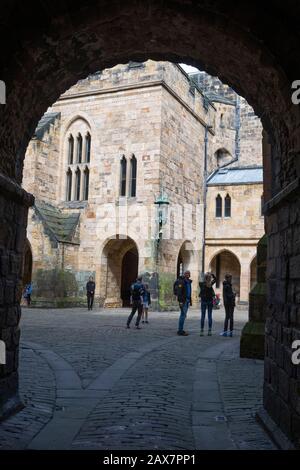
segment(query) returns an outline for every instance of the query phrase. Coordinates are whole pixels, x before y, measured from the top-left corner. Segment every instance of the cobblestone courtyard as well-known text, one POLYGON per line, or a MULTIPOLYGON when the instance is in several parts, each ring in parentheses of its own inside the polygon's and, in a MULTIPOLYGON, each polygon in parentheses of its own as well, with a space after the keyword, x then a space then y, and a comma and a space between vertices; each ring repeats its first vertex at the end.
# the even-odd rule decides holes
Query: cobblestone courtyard
POLYGON ((247 311, 236 310, 235 334, 233 338, 219 337, 223 322, 223 310, 214 312, 213 337, 199 337, 199 313, 197 309, 190 310, 185 327, 190 334, 187 338, 176 336, 178 312, 151 312, 148 324, 140 330, 124 328, 129 309, 104 310, 100 309, 89 312, 81 308, 60 310, 23 309, 20 363, 20 391, 25 407, 21 412, 0 424, 0 449, 175 449, 274 449, 273 444, 255 420, 255 413, 262 405, 263 361, 239 359, 239 336, 247 317, 247 311))

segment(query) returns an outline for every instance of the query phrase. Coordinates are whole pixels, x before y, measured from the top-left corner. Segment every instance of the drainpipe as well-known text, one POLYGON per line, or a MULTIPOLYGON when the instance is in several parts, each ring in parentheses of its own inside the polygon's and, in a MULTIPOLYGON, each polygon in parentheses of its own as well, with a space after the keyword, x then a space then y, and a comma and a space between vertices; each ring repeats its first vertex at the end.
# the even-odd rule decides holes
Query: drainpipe
POLYGON ((204 274, 205 268, 205 254, 206 232, 206 222, 207 200, 207 167, 208 145, 208 133, 209 129, 212 129, 212 126, 206 125, 205 126, 204 150, 204 172, 203 176, 204 184, 204 189, 203 194, 204 198, 203 203, 203 232, 202 253, 202 274, 204 274))

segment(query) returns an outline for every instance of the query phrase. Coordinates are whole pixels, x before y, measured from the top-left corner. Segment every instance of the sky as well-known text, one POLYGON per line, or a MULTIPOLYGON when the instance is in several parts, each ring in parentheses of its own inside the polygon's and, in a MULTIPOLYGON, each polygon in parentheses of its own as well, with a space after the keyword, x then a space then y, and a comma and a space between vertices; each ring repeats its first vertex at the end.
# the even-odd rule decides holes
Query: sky
POLYGON ((198 69, 189 65, 183 64, 179 64, 185 71, 185 72, 189 73, 196 72, 200 71, 198 69))

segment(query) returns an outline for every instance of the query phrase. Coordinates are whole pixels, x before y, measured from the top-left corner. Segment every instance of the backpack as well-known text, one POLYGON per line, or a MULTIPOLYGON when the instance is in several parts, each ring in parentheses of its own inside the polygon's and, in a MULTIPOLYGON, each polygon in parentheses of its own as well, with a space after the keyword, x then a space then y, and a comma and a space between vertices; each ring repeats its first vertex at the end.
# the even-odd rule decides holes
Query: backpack
POLYGON ((178 289, 179 279, 178 279, 174 282, 173 289, 173 294, 176 296, 178 296, 178 289))
POLYGON ((131 287, 131 293, 132 299, 136 301, 139 300, 140 300, 141 296, 143 293, 144 292, 143 285, 138 283, 134 283, 131 287))

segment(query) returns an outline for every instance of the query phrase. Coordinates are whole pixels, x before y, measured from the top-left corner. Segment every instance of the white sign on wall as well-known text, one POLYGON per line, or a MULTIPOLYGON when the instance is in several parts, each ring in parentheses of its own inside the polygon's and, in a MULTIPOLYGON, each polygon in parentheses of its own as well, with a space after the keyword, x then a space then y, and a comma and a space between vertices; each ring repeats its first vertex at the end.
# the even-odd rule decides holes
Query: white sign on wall
POLYGON ((296 349, 297 350, 293 352, 292 357, 292 363, 295 365, 300 365, 300 340, 295 340, 292 345, 292 349, 296 349))
POLYGON ((5 82, 1 80, 0 81, 0 104, 6 104, 6 89, 5 82))
POLYGON ((0 365, 2 365, 6 364, 6 346, 4 342, 5 341, 0 340, 0 365))

